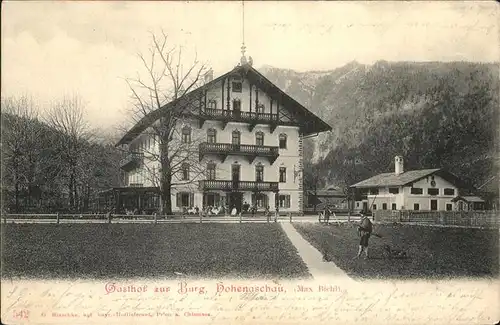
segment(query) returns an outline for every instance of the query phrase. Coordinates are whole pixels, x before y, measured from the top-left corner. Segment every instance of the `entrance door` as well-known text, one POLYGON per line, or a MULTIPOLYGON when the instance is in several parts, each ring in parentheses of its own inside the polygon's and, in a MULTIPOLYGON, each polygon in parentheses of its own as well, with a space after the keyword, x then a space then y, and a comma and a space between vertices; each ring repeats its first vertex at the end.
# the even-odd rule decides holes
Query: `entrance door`
POLYGON ((432 211, 436 211, 437 209, 438 203, 437 205, 437 200, 432 200, 430 201, 431 209, 432 211))
POLYGON ((238 189, 240 178, 240 165, 235 164, 233 165, 232 166, 232 189, 234 190, 238 189))
POLYGON ((238 214, 242 209, 243 193, 241 192, 233 192, 228 194, 230 195, 228 196, 229 200, 229 204, 230 214, 234 207, 235 208, 236 208, 238 214))

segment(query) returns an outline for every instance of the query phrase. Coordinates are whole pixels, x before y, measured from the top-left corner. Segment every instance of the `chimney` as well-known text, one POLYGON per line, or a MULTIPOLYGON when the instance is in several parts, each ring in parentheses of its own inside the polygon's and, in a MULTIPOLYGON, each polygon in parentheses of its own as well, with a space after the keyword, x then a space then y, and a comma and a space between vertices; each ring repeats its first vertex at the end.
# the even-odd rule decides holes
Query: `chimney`
POLYGON ((398 175, 404 173, 404 164, 403 157, 401 156, 396 156, 395 159, 395 175, 398 175))
POLYGON ((213 79, 213 70, 211 69, 207 71, 204 76, 205 83, 211 82, 213 79))

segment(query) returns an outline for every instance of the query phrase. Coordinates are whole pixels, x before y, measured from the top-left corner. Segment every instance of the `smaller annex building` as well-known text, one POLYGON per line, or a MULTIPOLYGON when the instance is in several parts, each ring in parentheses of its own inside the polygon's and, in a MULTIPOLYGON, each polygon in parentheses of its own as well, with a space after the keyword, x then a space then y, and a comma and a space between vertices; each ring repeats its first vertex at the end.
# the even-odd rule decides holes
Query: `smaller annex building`
POLYGON ((382 173, 352 185, 357 194, 355 209, 361 211, 388 210, 458 211, 469 210, 485 210, 485 201, 479 196, 472 194, 472 189, 456 176, 442 169, 425 169, 404 171, 404 158, 396 155, 394 172, 382 173))

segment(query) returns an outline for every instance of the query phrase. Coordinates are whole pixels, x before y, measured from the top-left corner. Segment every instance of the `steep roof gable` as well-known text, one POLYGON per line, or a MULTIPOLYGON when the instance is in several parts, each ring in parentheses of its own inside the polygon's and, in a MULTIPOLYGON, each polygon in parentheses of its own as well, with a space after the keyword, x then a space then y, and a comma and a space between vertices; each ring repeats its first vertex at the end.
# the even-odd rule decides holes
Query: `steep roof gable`
POLYGON ((197 95, 204 90, 214 86, 218 82, 233 74, 239 74, 245 77, 251 82, 268 94, 271 98, 279 98, 284 107, 294 114, 301 123, 301 127, 304 135, 308 135, 332 130, 331 126, 325 122, 279 88, 261 74, 254 68, 247 64, 245 65, 236 67, 232 70, 193 90, 181 97, 146 115, 129 130, 115 146, 129 143, 157 120, 161 117, 162 113, 180 103, 187 98, 191 98, 197 95))

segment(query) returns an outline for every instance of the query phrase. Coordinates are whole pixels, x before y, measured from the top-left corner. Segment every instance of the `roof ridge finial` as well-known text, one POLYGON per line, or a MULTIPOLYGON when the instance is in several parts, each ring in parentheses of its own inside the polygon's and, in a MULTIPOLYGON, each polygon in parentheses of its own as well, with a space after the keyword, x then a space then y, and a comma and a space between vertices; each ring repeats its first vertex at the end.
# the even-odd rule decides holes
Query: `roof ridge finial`
POLYGON ((242 56, 240 60, 240 64, 243 65, 247 64, 247 60, 245 54, 246 50, 245 41, 245 15, 244 0, 242 0, 242 43, 241 50, 242 56))

